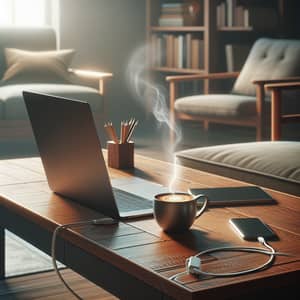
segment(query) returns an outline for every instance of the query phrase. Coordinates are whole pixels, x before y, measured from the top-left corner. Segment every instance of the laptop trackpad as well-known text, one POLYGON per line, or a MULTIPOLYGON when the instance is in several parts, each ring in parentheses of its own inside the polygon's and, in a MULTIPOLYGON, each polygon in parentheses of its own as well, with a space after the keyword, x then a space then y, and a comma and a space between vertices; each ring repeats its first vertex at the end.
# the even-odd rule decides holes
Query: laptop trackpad
POLYGON ((157 183, 152 182, 148 180, 143 179, 136 177, 131 177, 129 178, 111 179, 111 182, 113 187, 138 196, 146 199, 153 200, 155 195, 161 193, 168 192, 168 188, 161 185, 157 183))

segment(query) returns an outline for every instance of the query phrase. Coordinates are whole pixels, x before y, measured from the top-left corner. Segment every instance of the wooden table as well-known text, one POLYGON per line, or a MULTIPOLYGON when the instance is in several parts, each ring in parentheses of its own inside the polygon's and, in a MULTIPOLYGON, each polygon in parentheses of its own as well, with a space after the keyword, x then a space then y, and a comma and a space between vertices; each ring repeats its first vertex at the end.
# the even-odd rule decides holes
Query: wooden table
MULTIPOLYGON (((270 289, 292 287, 298 288, 300 264, 300 198, 271 190, 266 190, 278 201, 276 205, 211 208, 194 223, 192 230, 184 234, 168 235, 163 232, 152 218, 127 222, 106 226, 82 226, 63 232, 58 240, 57 249, 58 259, 69 267, 122 299, 223 299, 244 297, 262 294, 270 289), (256 242, 246 242, 239 238, 230 226, 228 222, 231 217, 255 216, 260 218, 272 227, 281 239, 270 244, 277 250, 292 253, 289 257, 276 257, 274 265, 266 270, 242 276, 223 278, 202 277, 198 279, 188 274, 181 279, 184 285, 180 285, 168 279, 169 276, 184 270, 184 262, 186 258, 202 250, 223 245, 248 245, 259 246, 256 242)), ((41 162, 39 158, 0 160, 0 275, 4 279, 4 227, 46 252, 50 254, 51 237, 56 225, 98 218, 100 214, 54 194, 48 188, 41 162)), ((136 176, 167 185, 173 169, 171 164, 136 155, 135 160, 136 168, 131 171, 109 170, 112 178, 136 176)), ((246 183, 178 166, 177 188, 184 189, 192 187, 242 186, 246 183)), ((232 271, 237 268, 257 265, 268 257, 261 255, 229 252, 206 256, 202 267, 221 272, 230 267, 232 271)))

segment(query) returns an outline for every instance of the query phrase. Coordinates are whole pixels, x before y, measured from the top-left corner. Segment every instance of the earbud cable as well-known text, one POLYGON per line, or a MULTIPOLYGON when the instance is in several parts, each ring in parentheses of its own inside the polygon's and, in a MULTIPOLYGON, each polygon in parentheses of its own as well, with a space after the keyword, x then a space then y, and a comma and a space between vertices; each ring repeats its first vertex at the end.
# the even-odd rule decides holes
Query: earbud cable
POLYGON ((184 284, 178 280, 178 278, 188 274, 196 275, 205 275, 217 277, 225 277, 238 276, 247 274, 261 270, 271 266, 276 255, 289 255, 282 252, 276 252, 273 247, 268 244, 263 237, 258 237, 257 241, 268 249, 256 247, 249 247, 233 246, 212 248, 198 253, 195 255, 187 259, 186 264, 186 271, 178 273, 168 278, 179 283, 184 284), (212 272, 208 272, 201 270, 201 261, 200 257, 203 255, 215 252, 220 252, 223 251, 232 251, 249 252, 262 254, 270 256, 268 260, 264 263, 256 267, 240 271, 235 272, 217 273, 212 272), (192 263, 190 262, 194 259, 192 263))

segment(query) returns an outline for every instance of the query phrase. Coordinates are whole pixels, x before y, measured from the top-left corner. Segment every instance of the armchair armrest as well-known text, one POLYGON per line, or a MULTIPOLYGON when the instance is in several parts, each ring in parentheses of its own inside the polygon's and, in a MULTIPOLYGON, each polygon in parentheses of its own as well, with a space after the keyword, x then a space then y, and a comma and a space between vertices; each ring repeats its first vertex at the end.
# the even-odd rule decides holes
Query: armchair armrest
POLYGON ((240 72, 226 72, 222 73, 215 73, 203 74, 183 75, 166 76, 166 81, 171 82, 177 82, 188 81, 197 80, 212 79, 210 80, 217 79, 221 79, 234 78, 238 77, 239 73, 240 72))
POLYGON ((99 92, 102 96, 104 93, 104 80, 108 79, 114 76, 113 75, 113 74, 108 72, 94 71, 78 69, 74 69, 70 68, 69 71, 70 72, 78 76, 97 79, 99 82, 99 92))
POLYGON ((253 84, 262 85, 280 83, 291 82, 295 82, 300 81, 300 77, 284 77, 286 78, 277 79, 273 79, 257 80, 253 80, 252 82, 253 84))
POLYGON ((278 89, 282 90, 299 89, 300 89, 300 80, 294 82, 288 81, 290 82, 282 82, 270 84, 268 84, 264 87, 268 90, 278 89))

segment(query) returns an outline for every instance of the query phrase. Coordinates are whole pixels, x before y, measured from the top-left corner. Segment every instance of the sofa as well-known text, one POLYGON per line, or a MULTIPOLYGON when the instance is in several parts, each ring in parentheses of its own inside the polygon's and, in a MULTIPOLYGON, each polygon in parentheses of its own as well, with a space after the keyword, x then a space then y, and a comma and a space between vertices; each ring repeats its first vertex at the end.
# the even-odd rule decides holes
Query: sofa
POLYGON ((8 139, 32 136, 32 133, 22 95, 22 91, 28 90, 85 101, 90 104, 95 117, 100 121, 97 124, 106 117, 104 90, 104 80, 113 76, 111 73, 71 69, 70 64, 73 56, 76 55, 76 50, 71 49, 61 50, 57 50, 56 36, 55 31, 51 28, 12 28, 0 28, 0 141, 8 139), (49 58, 49 53, 54 57, 49 58))
POLYGON ((176 156, 180 164, 189 167, 251 183, 257 185, 265 187, 300 196, 300 142, 296 141, 265 141, 263 142, 255 142, 231 144, 213 146, 190 149, 177 152, 176 156))

